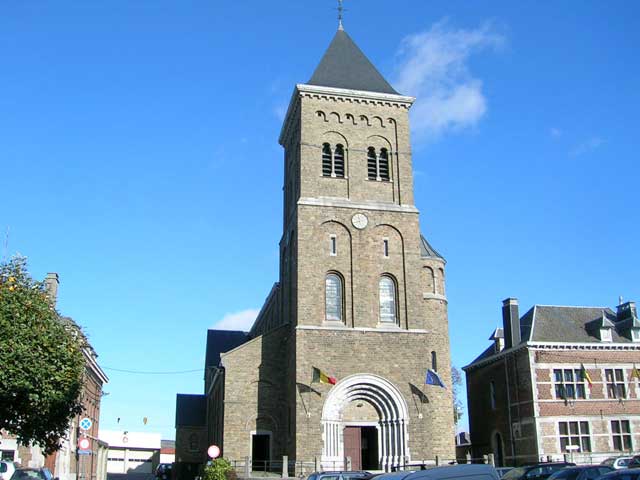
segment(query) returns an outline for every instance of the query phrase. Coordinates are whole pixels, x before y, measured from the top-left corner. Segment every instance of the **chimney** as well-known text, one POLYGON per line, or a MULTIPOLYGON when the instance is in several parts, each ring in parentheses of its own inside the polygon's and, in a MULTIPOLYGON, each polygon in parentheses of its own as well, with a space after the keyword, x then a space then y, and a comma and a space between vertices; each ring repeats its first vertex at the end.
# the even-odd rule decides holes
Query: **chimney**
POLYGON ((54 307, 56 305, 58 288, 59 284, 59 277, 57 273, 47 273, 44 281, 45 289, 46 293, 54 307))
POLYGON ((516 298, 506 298, 503 302, 502 312, 505 344, 505 348, 510 348, 518 345, 521 339, 520 334, 520 323, 518 301, 516 298))

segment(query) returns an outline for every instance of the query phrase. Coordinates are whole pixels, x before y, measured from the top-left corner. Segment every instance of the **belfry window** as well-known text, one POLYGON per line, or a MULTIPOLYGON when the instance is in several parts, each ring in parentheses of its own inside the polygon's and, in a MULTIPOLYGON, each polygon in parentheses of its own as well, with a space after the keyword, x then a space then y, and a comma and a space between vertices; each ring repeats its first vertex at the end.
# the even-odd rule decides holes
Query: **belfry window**
POLYGON ((369 147, 367 151, 367 177, 369 180, 384 181, 390 181, 390 171, 389 154, 386 148, 381 148, 379 155, 376 152, 374 147, 369 147))
POLYGON ((394 280, 388 276, 381 276, 379 283, 379 292, 380 314, 380 323, 396 323, 397 319, 396 290, 396 285, 394 280))
POLYGON ((343 305, 343 283, 341 277, 335 273, 330 273, 326 275, 325 286, 325 317, 326 321, 342 321, 343 305))
POLYGON ((322 149, 322 175, 325 177, 333 177, 344 178, 345 174, 344 149, 343 145, 337 144, 333 152, 329 143, 324 143, 322 149))

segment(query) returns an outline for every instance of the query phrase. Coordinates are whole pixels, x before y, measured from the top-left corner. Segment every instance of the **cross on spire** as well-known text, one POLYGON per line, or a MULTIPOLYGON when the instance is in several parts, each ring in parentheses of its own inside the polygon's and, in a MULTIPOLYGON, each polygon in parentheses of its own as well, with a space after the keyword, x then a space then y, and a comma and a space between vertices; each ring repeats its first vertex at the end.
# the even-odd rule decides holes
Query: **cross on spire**
POLYGON ((338 9, 337 7, 338 13, 338 18, 339 22, 338 29, 340 30, 344 30, 343 27, 342 21, 343 17, 343 13, 344 9, 342 4, 343 0, 338 0, 338 9))

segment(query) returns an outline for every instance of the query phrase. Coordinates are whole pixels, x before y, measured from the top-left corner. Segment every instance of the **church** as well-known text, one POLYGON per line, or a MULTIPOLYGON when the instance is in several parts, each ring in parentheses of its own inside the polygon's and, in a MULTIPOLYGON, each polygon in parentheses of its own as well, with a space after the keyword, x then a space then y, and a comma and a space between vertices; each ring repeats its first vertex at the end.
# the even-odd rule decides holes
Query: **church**
POLYGON ((279 275, 250 332, 208 330, 204 395, 178 395, 176 417, 178 462, 202 462, 208 445, 218 445, 227 460, 251 459, 254 465, 282 459, 319 463, 322 469, 342 470, 348 457, 352 469, 387 470, 411 462, 449 461, 455 458, 451 373, 444 258, 422 237, 414 197, 409 111, 415 99, 395 91, 341 26, 308 82, 295 86, 278 141, 284 149, 283 229, 280 245, 279 275), (444 387, 424 384, 428 370, 444 383, 444 387))

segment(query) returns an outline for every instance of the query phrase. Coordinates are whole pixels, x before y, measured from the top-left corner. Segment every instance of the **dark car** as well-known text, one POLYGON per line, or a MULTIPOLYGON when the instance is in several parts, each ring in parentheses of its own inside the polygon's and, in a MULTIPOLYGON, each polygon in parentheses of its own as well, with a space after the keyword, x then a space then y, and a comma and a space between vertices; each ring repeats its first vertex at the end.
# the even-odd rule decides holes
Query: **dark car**
POLYGON ((457 465, 429 468, 424 470, 412 471, 405 471, 383 474, 377 477, 376 480, 474 480, 499 480, 499 477, 494 467, 490 465, 478 464, 465 464, 463 465, 457 465))
POLYGON ((172 478, 172 474, 173 464, 171 463, 160 463, 156 469, 155 475, 156 479, 161 480, 169 480, 172 478))
POLYGON ((612 467, 603 465, 581 465, 583 466, 567 467, 557 471, 550 476, 548 480, 594 480, 599 477, 615 470, 612 467))
POLYGON ((629 462, 627 466, 629 468, 636 468, 640 467, 640 455, 635 455, 629 462))
POLYGON ((540 463, 514 468, 502 476, 502 480, 545 480, 557 471, 567 467, 574 467, 576 463, 564 462, 551 462, 549 463, 540 463))
POLYGON ((13 474, 10 480, 59 480, 53 477, 49 470, 46 468, 17 468, 13 474))
POLYGON ((599 478, 599 480, 640 480, 640 469, 619 469, 605 475, 599 478))

